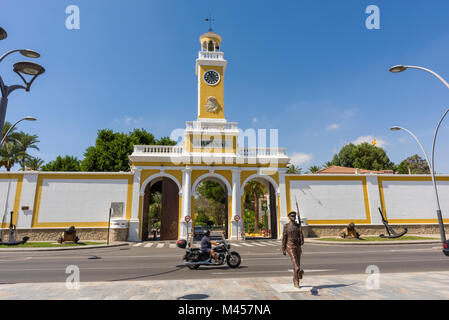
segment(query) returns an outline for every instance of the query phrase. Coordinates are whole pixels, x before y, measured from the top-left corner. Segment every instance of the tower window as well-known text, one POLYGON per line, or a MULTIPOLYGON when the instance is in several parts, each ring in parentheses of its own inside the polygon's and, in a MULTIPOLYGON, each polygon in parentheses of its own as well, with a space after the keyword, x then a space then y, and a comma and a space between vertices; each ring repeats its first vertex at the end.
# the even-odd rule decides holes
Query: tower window
POLYGON ((208 51, 214 51, 214 43, 211 41, 209 41, 208 46, 208 51))

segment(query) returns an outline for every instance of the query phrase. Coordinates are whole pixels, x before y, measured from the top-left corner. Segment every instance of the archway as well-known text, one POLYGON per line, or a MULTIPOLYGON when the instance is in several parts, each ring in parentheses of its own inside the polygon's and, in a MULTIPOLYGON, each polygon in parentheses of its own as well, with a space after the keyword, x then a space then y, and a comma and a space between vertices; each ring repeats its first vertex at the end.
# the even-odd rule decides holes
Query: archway
POLYGON ((253 237, 258 239, 259 237, 266 238, 277 239, 279 234, 278 203, 278 197, 279 189, 276 182, 270 176, 254 175, 247 178, 242 184, 243 196, 242 211, 243 223, 246 237, 249 238, 253 237))
POLYGON ((207 174, 197 179, 194 184, 192 190, 192 195, 194 196, 193 207, 193 222, 194 232, 200 232, 203 230, 207 229, 211 230, 211 238, 220 238, 223 233, 228 240, 229 232, 229 184, 216 174, 207 174))
POLYGON ((144 195, 142 219, 142 240, 176 240, 178 237, 179 215, 179 187, 177 181, 165 176, 159 176, 147 182, 144 188, 144 195))

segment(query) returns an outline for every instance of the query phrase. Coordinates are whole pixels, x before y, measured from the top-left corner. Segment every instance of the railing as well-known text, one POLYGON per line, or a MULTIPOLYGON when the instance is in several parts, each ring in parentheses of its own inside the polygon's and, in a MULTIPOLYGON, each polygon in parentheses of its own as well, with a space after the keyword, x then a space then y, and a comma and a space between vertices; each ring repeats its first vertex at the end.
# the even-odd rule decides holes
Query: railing
POLYGON ((286 149, 284 148, 259 148, 255 147, 257 148, 238 148, 237 153, 237 155, 242 156, 286 156, 286 149))
POLYGON ((153 145, 134 145, 134 152, 137 153, 145 153, 166 154, 182 154, 183 149, 182 146, 173 146, 153 145))
POLYGON ((199 54, 199 59, 214 60, 224 60, 224 52, 214 52, 204 51, 200 51, 199 54))
POLYGON ((237 122, 216 123, 212 122, 193 121, 190 121, 186 122, 186 129, 189 130, 238 130, 238 126, 237 122))

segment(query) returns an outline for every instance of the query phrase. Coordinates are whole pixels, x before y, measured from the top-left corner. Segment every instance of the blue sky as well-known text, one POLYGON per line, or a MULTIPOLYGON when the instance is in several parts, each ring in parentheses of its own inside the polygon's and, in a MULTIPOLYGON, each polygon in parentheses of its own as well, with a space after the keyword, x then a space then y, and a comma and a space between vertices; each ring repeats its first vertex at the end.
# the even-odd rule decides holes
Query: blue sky
MULTIPOLYGON (((34 153, 48 162, 58 155, 72 155, 82 158, 85 149, 94 143, 98 129, 107 128, 125 132, 142 127, 158 136, 169 135, 174 128, 184 128, 185 122, 196 118, 197 87, 194 65, 199 48, 198 37, 209 28, 204 20, 211 11, 216 21, 213 29, 223 37, 222 49, 228 62, 225 89, 225 110, 228 121, 237 121, 242 129, 254 128, 279 129, 279 146, 286 147, 289 155, 304 168, 325 163, 346 143, 376 138, 394 163, 419 152, 418 145, 405 133, 388 131, 390 126, 399 125, 412 130, 430 151, 434 128, 445 109, 449 107, 449 90, 436 79, 423 71, 411 70, 398 74, 387 72, 390 66, 398 64, 418 65, 433 69, 449 80, 449 2, 444 0, 424 1, 389 0, 239 1, 162 1, 137 0, 123 1, 3 0, 0 15, 1 26, 8 31, 8 39, 0 42, 0 52, 19 47, 33 48, 43 54, 39 61, 48 71, 35 82, 30 93, 17 91, 10 96, 6 120, 12 122, 26 115, 37 116, 38 122, 21 124, 19 129, 40 135, 40 152, 34 153), (67 30, 65 26, 67 5, 76 5, 81 9, 81 30, 67 30), (367 30, 365 8, 372 3, 380 8, 380 30, 367 30)), ((449 118, 441 128, 437 148, 436 171, 449 174, 449 118)), ((0 73, 9 85, 19 80, 12 70, 13 61, 23 60, 19 55, 6 59, 0 66, 0 73)))

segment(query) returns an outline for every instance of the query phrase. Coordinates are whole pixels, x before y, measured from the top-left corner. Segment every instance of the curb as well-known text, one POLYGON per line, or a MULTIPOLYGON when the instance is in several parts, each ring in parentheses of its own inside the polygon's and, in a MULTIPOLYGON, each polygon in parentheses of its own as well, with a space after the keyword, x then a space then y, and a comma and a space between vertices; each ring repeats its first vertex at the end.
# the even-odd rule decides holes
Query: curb
POLYGON ((130 244, 126 243, 116 243, 118 244, 102 245, 90 245, 79 247, 75 246, 71 247, 54 247, 32 248, 17 248, 13 249, 5 248, 0 248, 0 253, 7 252, 24 252, 45 251, 55 251, 76 250, 91 249, 106 248, 119 247, 123 246, 127 246, 130 244))
POLYGON ((323 244, 338 245, 389 245, 422 244, 432 244, 441 243, 441 241, 439 240, 414 240, 394 241, 372 241, 362 242, 350 241, 346 242, 342 241, 325 241, 321 240, 309 239, 305 238, 305 243, 323 244))

